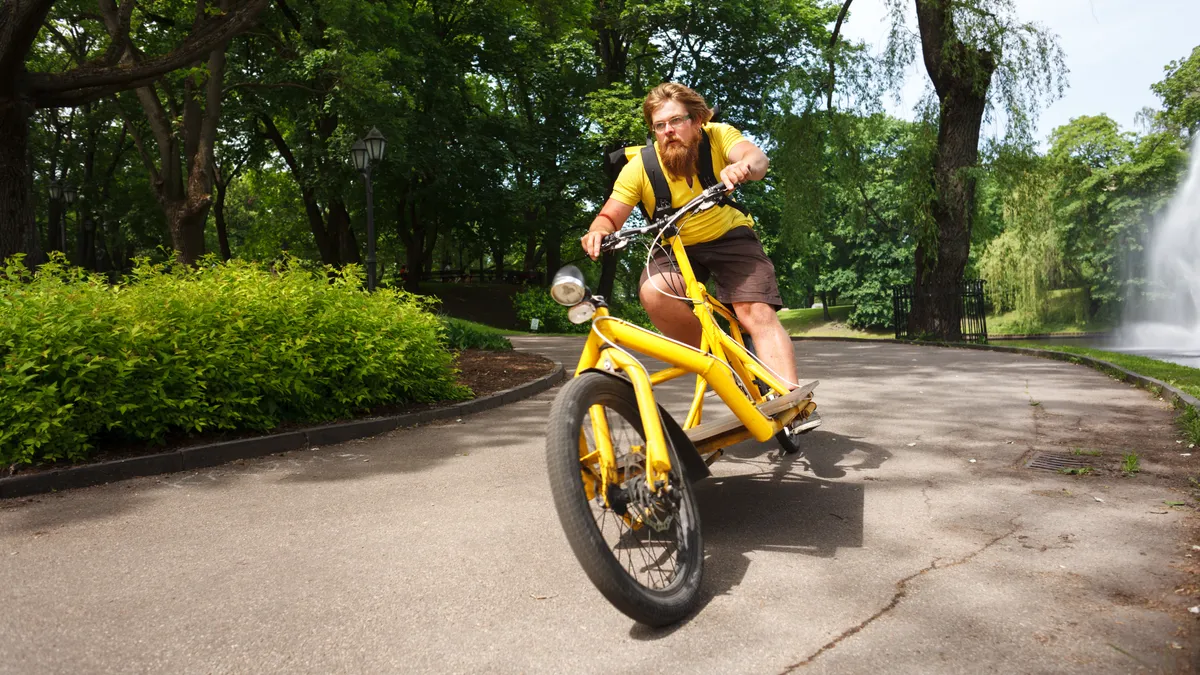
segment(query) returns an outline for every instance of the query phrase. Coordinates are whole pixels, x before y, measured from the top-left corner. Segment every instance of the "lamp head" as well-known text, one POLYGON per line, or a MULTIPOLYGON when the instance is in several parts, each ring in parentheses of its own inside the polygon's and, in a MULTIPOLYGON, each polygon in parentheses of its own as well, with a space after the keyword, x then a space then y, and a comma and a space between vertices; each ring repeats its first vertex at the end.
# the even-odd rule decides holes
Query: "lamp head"
POLYGON ((377 128, 373 127, 364 139, 369 158, 374 162, 380 161, 383 157, 386 145, 386 139, 377 128))
POLYGON ((361 140, 354 143, 351 149, 351 154, 353 163, 356 169, 361 172, 365 172, 368 167, 368 151, 365 143, 361 140))

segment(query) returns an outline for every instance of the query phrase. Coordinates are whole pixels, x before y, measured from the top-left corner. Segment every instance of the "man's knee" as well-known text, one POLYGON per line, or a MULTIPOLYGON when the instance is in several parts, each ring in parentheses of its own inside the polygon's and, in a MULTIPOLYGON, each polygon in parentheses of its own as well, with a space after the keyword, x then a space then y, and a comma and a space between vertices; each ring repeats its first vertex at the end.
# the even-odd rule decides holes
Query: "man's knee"
POLYGON ((758 302, 734 303, 735 313, 740 323, 750 329, 772 326, 779 323, 777 315, 773 307, 766 303, 758 302))
POLYGON ((649 311, 651 307, 662 307, 669 303, 680 302, 677 298, 670 297, 665 293, 673 293, 672 288, 678 285, 673 280, 662 275, 650 276, 639 288, 639 297, 644 307, 649 311))

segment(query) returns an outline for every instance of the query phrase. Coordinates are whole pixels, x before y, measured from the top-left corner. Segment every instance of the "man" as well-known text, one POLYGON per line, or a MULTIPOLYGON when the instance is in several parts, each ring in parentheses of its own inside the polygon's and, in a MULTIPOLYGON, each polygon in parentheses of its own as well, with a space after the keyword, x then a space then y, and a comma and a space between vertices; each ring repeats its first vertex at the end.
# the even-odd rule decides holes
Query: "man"
MULTIPOLYGON (((752 229, 753 219, 733 206, 725 205, 688 217, 679 232, 699 281, 715 278, 717 299, 733 309, 740 323, 753 338, 759 358, 794 388, 796 375, 792 345, 776 314, 782 305, 773 266, 752 229)), ((709 134, 714 169, 729 190, 743 181, 764 179, 769 163, 767 156, 732 126, 711 122, 712 112, 698 93, 679 83, 664 83, 651 90, 643 103, 643 113, 655 136, 655 150, 670 186, 672 208, 680 208, 703 190, 698 175, 698 153, 703 133, 709 134)), ((675 270, 670 252, 658 250, 641 277, 639 296, 654 325, 666 336, 699 348, 701 325, 687 304, 662 292, 683 288, 683 279, 675 270)), ((611 195, 581 240, 583 250, 594 260, 599 256, 602 237, 621 228, 637 203, 643 202, 653 218, 655 197, 640 154, 623 167, 611 195)))

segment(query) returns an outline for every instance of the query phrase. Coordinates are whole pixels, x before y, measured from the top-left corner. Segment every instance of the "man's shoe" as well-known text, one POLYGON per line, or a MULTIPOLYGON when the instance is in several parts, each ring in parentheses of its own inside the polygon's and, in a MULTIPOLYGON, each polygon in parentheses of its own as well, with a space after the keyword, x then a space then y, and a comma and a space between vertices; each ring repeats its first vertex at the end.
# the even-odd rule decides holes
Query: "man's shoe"
POLYGON ((816 428, 822 424, 822 420, 819 414, 814 411, 803 421, 791 427, 792 434, 799 434, 806 433, 816 428))

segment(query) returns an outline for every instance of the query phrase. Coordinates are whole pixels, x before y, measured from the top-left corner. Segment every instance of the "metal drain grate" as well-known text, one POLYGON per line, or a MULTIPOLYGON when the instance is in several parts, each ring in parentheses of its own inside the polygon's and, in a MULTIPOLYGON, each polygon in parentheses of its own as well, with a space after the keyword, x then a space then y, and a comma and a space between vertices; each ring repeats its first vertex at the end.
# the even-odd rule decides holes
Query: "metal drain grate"
POLYGON ((1079 456, 1069 454, 1048 452, 1038 452, 1026 463, 1025 468, 1055 471, 1066 469, 1091 467, 1096 458, 1079 456))

